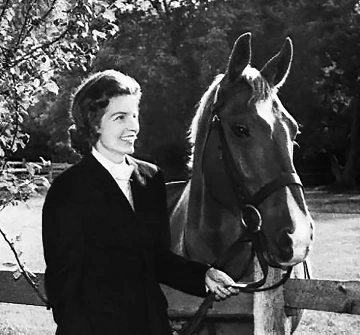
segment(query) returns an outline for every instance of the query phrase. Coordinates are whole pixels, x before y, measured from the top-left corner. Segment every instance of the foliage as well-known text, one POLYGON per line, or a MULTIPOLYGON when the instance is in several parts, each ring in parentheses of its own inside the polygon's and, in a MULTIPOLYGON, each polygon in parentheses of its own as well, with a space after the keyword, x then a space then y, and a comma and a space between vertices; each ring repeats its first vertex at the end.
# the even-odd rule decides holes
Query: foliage
MULTIPOLYGON (((47 144, 53 159, 67 160, 71 158, 65 149, 67 144, 67 130, 69 126, 68 109, 69 98, 73 89, 87 73, 113 67, 135 77, 143 87, 141 131, 136 150, 138 156, 153 160, 166 169, 171 179, 184 177, 184 169, 187 152, 186 132, 198 101, 206 88, 217 74, 224 71, 233 42, 242 33, 250 30, 253 34, 254 54, 253 65, 260 69, 268 58, 279 50, 286 36, 292 37, 295 51, 293 65, 288 79, 280 94, 280 98, 289 111, 300 123, 302 134, 298 139, 301 147, 295 151, 300 170, 309 169, 309 164, 321 162, 325 168, 330 169, 327 154, 335 152, 343 165, 349 160, 350 139, 355 137, 350 134, 353 119, 351 105, 358 90, 358 44, 359 18, 358 1, 353 0, 329 1, 249 0, 239 2, 235 0, 199 1, 180 0, 176 1, 115 1, 109 8, 111 14, 105 15, 119 31, 110 38, 104 39, 88 71, 76 70, 61 72, 55 81, 62 88, 57 99, 51 93, 43 96, 40 102, 30 110, 33 120, 27 123, 28 128, 41 139, 50 134, 47 144)), ((95 23, 98 27, 103 27, 103 18, 95 23)))
POLYGON ((309 33, 317 37, 317 44, 311 46, 312 50, 316 51, 319 62, 319 72, 312 89, 317 94, 319 101, 315 119, 308 118, 308 142, 312 152, 325 152, 332 163, 332 171, 336 178, 336 187, 354 188, 357 183, 357 172, 359 165, 360 150, 359 143, 360 138, 359 77, 359 54, 360 48, 359 39, 360 15, 358 1, 345 0, 334 3, 330 1, 323 3, 319 2, 317 6, 321 6, 323 14, 323 19, 312 24, 309 33))
MULTIPOLYGON (((129 7, 118 8, 116 12, 116 23, 119 27, 119 33, 104 44, 93 64, 91 72, 113 67, 135 77, 142 84, 143 92, 141 120, 142 128, 136 151, 138 155, 157 162, 169 171, 173 168, 178 175, 185 166, 186 153, 186 132, 197 102, 206 88, 217 74, 224 71, 232 43, 241 31, 236 23, 241 17, 243 21, 243 29, 251 29, 254 18, 244 5, 234 1, 177 1, 166 7, 157 2, 140 2, 129 7), (230 36, 226 31, 232 27, 238 31, 230 36)), ((67 109, 54 107, 51 111, 51 118, 66 119, 67 109)), ((66 86, 64 98, 70 96, 72 87, 66 86)), ((65 135, 68 124, 64 125, 61 133, 65 135)), ((66 74, 67 82, 71 79, 66 74)), ((65 136, 60 141, 66 142, 65 136)))
MULTIPOLYGON (((66 2, 62 0, 43 1, 25 0, 8 0, 3 3, 0 13, 0 120, 1 124, 0 141, 0 156, 4 162, 15 152, 20 148, 24 148, 29 138, 23 128, 24 119, 28 116, 29 109, 37 103, 40 97, 49 99, 50 103, 58 93, 58 75, 65 70, 72 71, 79 68, 86 71, 100 48, 102 41, 116 33, 118 28, 113 23, 113 9, 104 1, 98 1, 86 0, 74 2, 66 2)), ((8 187, 8 191, 12 194, 17 191, 8 187)), ((4 171, 6 166, 3 162, 2 166, 4 171)), ((1 177, 5 180, 6 174, 1 177)), ((41 117, 46 118, 46 114, 41 117)))
MULTIPOLYGON (((100 48, 102 41, 115 34, 118 28, 113 23, 114 17, 113 13, 114 9, 104 1, 82 0, 78 1, 52 0, 6 0, 1 3, 0 14, 0 167, 0 211, 10 204, 16 205, 18 201, 26 201, 33 193, 39 184, 47 185, 48 181, 44 178, 36 176, 36 170, 41 169, 41 165, 27 164, 25 171, 21 174, 14 173, 13 168, 9 165, 8 160, 17 150, 25 147, 29 138, 23 127, 24 119, 28 117, 28 111, 33 106, 43 97, 53 98, 58 92, 57 76, 64 70, 70 71, 80 68, 85 72, 100 48)), ((21 271, 30 282, 31 275, 21 262, 12 242, 8 240, 5 233, 0 229, 1 233, 13 251, 21 271)))

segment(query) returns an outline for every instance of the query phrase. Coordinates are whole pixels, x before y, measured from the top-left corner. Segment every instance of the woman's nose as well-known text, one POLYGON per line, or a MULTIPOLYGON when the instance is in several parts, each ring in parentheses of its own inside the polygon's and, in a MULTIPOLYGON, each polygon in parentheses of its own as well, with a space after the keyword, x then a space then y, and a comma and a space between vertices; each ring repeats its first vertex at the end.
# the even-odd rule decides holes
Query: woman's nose
POLYGON ((136 117, 132 117, 132 119, 131 117, 127 124, 127 127, 130 131, 131 130, 138 132, 140 128, 139 121, 140 120, 136 117))

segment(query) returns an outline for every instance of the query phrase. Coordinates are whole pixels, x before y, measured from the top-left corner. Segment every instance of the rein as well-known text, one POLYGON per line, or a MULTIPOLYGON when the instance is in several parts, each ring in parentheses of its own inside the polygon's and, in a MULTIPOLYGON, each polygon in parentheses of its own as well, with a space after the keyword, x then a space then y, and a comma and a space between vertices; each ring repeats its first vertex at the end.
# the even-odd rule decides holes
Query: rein
MULTIPOLYGON (((236 286, 240 292, 247 293, 253 293, 271 290, 279 287, 285 283, 290 277, 293 267, 289 266, 286 272, 278 282, 270 286, 263 287, 267 278, 269 266, 263 255, 262 248, 262 218, 257 206, 272 194, 283 187, 294 184, 303 187, 299 176, 295 173, 290 173, 282 174, 277 178, 264 185, 255 194, 251 195, 245 186, 244 179, 240 175, 226 139, 224 128, 218 112, 223 104, 216 100, 212 106, 211 115, 213 115, 212 126, 205 141, 205 147, 212 129, 216 129, 219 135, 222 154, 223 164, 232 186, 237 199, 238 206, 241 212, 241 223, 245 228, 246 233, 249 237, 249 241, 244 241, 241 235, 213 264, 214 268, 225 269, 232 259, 244 250, 246 242, 252 243, 252 254, 249 260, 249 265, 254 256, 257 256, 263 275, 261 279, 253 282, 245 283, 238 283, 236 286)), ((210 292, 204 300, 191 320, 186 323, 180 331, 178 335, 192 335, 199 327, 208 310, 212 305, 215 300, 215 294, 210 292)), ((304 263, 304 271, 306 277, 310 278, 308 268, 305 260, 304 263)), ((235 282, 243 276, 241 274, 238 278, 234 278, 235 282)))

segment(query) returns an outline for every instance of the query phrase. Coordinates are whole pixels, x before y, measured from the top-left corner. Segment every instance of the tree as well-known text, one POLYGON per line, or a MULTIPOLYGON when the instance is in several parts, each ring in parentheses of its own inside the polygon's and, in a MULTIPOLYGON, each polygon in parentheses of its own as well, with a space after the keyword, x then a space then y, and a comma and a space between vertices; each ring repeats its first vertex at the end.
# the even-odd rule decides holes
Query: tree
MULTIPOLYGON (((295 51, 293 63, 289 78, 281 93, 281 99, 288 110, 299 122, 302 134, 298 139, 301 147, 295 151, 302 170, 311 170, 309 163, 329 152, 333 152, 341 163, 356 161, 356 150, 347 150, 349 143, 350 126, 357 123, 350 121, 350 111, 355 109, 356 102, 353 98, 358 85, 353 74, 358 72, 357 64, 358 42, 358 13, 354 10, 357 0, 327 1, 315 0, 311 1, 273 0, 240 1, 235 0, 197 1, 181 0, 176 1, 117 1, 108 7, 112 24, 118 27, 118 32, 104 40, 91 65, 86 71, 64 72, 56 78, 56 82, 61 84, 61 96, 55 99, 50 92, 42 98, 41 104, 30 111, 38 120, 34 126, 40 124, 51 135, 49 152, 59 160, 66 155, 67 128, 70 122, 67 108, 72 89, 89 71, 93 72, 111 67, 127 73, 137 79, 143 87, 141 131, 136 150, 138 155, 158 163, 175 178, 183 176, 187 152, 186 132, 197 102, 216 74, 223 72, 233 43, 240 34, 250 30, 254 34, 253 42, 256 52, 252 64, 260 69, 269 56, 277 52, 287 35, 292 38, 295 51), (341 153, 349 151, 350 160, 341 153), (346 62, 354 57, 355 62, 346 62)), ((91 22, 90 30, 106 25, 107 20, 101 19, 91 22)), ((351 135, 355 146, 357 135, 351 135)), ((325 160, 326 167, 330 172, 330 164, 325 160)))
MULTIPOLYGON (((302 163, 302 169, 312 170, 309 166, 303 166, 318 157, 326 157, 326 164, 331 165, 332 172, 335 177, 335 187, 352 188, 356 186, 356 176, 359 164, 359 119, 358 102, 359 82, 358 78, 359 68, 358 56, 359 52, 359 2, 354 0, 330 1, 323 1, 319 0, 309 1, 276 0, 270 4, 265 1, 256 1, 261 7, 263 25, 267 35, 275 36, 284 34, 292 37, 295 49, 294 60, 288 81, 283 89, 283 101, 289 110, 300 123, 302 134, 297 141, 302 145, 297 155, 302 163)), ((276 38, 270 38, 264 42, 268 45, 262 49, 267 50, 276 38)))
MULTIPOLYGON (((35 164, 27 164, 27 174, 21 175, 14 174, 9 167, 8 160, 19 148, 24 148, 29 138, 28 134, 23 129, 24 118, 28 116, 28 110, 45 94, 57 95, 59 89, 56 80, 57 75, 64 69, 81 68, 85 71, 99 49, 100 41, 112 35, 117 31, 117 27, 113 24, 113 8, 103 1, 98 1, 94 3, 90 0, 84 0, 76 2, 67 2, 63 0, 4 0, 0 9, 0 161, 1 165, 0 184, 0 210, 11 204, 16 205, 18 201, 26 201, 36 189, 36 180, 35 171, 41 167, 35 164)), ((15 254, 19 266, 28 281, 32 282, 31 277, 17 255, 14 242, 7 238, 6 234, 0 229, 1 233, 15 254)), ((42 182, 47 183, 43 177, 42 182)))
POLYGON ((336 3, 329 1, 322 4, 323 19, 316 28, 320 43, 317 47, 317 53, 321 66, 321 70, 318 76, 314 90, 319 96, 322 108, 318 110, 320 118, 313 146, 316 149, 315 142, 329 155, 335 180, 333 187, 350 189, 357 187, 357 177, 360 154, 360 112, 359 97, 360 85, 359 76, 360 62, 358 57, 360 50, 360 13, 358 1, 344 0, 336 3))

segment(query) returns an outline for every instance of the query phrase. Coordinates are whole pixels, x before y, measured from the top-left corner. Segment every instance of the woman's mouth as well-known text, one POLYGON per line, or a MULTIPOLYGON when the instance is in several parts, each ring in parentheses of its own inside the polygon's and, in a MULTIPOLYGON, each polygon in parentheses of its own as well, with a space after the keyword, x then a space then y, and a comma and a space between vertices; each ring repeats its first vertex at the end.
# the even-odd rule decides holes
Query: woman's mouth
POLYGON ((121 140, 131 144, 133 144, 137 138, 136 136, 131 135, 129 136, 124 136, 120 137, 121 140))

